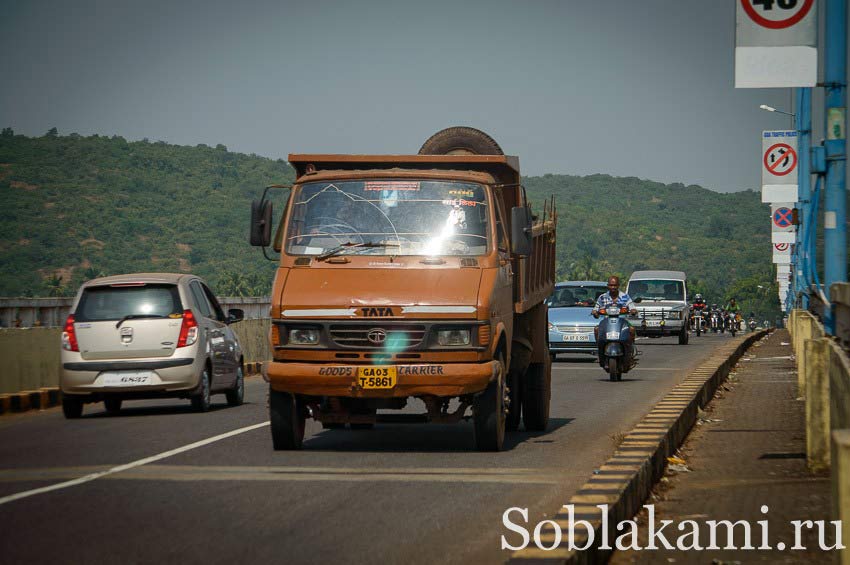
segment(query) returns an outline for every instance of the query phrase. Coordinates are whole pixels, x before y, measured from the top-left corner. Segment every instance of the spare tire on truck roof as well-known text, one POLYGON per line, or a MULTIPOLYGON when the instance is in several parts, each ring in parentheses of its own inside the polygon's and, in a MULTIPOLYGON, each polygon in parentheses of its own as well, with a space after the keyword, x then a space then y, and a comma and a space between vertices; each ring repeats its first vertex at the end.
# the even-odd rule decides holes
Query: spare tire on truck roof
POLYGON ((422 155, 503 155, 504 153, 496 141, 483 131, 474 128, 462 126, 457 126, 444 129, 434 134, 423 144, 418 153, 422 155))

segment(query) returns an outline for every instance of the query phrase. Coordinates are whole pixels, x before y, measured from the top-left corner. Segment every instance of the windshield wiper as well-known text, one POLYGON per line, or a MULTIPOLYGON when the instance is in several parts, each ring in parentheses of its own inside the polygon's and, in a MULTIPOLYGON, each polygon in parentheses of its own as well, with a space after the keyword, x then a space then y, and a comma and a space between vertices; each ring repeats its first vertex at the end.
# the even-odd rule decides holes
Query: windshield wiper
POLYGON ((158 318, 165 318, 168 316, 156 314, 131 314, 123 317, 116 325, 116 329, 120 327, 126 320, 133 319, 158 318))
POLYGON ((329 258, 337 255, 349 249, 360 248, 367 248, 388 247, 393 246, 398 247, 400 244, 396 242, 374 242, 370 241, 368 242, 355 243, 351 242, 342 244, 323 253, 316 256, 316 261, 323 261, 329 258))

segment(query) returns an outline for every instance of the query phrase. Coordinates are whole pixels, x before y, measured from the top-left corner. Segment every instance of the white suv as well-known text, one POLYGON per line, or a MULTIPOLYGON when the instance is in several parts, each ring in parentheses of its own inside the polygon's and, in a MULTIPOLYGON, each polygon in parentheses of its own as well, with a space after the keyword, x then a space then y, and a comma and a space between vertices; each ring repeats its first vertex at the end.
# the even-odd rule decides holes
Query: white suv
POLYGON ((62 404, 66 418, 80 418, 85 403, 103 401, 108 412, 119 412, 123 400, 165 397, 190 398, 194 409, 201 412, 209 410, 211 393, 226 393, 228 405, 242 404, 244 391, 241 347, 229 324, 243 319, 243 312, 234 308, 225 316, 216 298, 202 279, 189 274, 144 273, 97 278, 85 283, 78 292, 62 334, 60 387, 63 395, 62 404))

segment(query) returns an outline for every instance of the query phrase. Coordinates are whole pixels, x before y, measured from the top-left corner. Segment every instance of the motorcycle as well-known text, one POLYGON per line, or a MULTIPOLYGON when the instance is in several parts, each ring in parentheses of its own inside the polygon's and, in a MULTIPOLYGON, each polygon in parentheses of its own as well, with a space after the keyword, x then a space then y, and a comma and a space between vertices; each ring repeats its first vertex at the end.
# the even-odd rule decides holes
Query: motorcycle
POLYGON ((757 326, 757 322, 755 318, 751 316, 748 322, 748 326, 751 332, 755 331, 757 326))
POLYGON ((626 322, 627 309, 614 304, 598 311, 603 318, 597 328, 598 357, 600 365, 608 372, 610 381, 620 381, 623 374, 632 369, 636 364, 634 347, 630 342, 631 326, 626 322))
POLYGON ((692 326, 695 332, 696 336, 700 336, 703 331, 705 331, 705 323, 704 314, 703 310, 698 308, 694 308, 693 313, 691 319, 692 326))
POLYGON ((721 331, 723 322, 721 312, 718 310, 712 310, 709 315, 709 327, 713 333, 717 333, 721 331))
POLYGON ((741 319, 740 314, 736 314, 732 315, 726 314, 727 328, 730 332, 733 337, 735 336, 736 332, 741 331, 741 319))

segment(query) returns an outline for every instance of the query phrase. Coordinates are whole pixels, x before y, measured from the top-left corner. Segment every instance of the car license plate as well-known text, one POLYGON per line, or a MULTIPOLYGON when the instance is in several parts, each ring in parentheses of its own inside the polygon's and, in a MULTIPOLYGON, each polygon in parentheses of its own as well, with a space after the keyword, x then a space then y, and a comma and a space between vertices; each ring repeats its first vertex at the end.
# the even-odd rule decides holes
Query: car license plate
POLYGON ((658 327, 662 324, 660 320, 647 320, 646 323, 647 327, 658 327))
POLYGON ((568 334, 563 336, 564 342, 587 342, 591 341, 592 334, 568 334))
POLYGON ((118 372, 106 372, 102 373, 102 382, 103 386, 139 386, 152 384, 153 380, 153 373, 149 371, 122 371, 118 372))
POLYGON ((395 387, 397 383, 397 371, 395 366, 388 367, 362 367, 358 368, 358 384, 363 389, 391 389, 395 387))

